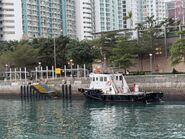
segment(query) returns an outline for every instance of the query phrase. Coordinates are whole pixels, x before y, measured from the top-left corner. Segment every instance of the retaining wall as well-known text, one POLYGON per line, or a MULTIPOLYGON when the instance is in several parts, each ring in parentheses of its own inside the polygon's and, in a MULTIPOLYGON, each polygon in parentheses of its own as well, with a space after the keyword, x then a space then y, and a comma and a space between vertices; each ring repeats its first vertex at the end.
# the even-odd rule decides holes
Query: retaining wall
MULTIPOLYGON (((139 85, 140 90, 151 91, 159 91, 164 93, 164 98, 167 100, 184 100, 185 102, 185 74, 175 74, 177 75, 172 74, 167 75, 150 75, 130 76, 125 76, 126 80, 131 88, 131 90, 134 82, 139 85)), ((8 82, 1 82, 0 85, 0 96, 8 95, 11 96, 19 96, 20 94, 20 85, 25 84, 21 82, 12 82, 14 83, 8 82)), ((84 88, 88 87, 89 83, 89 80, 87 79, 78 79, 72 78, 74 79, 66 79, 68 80, 67 82, 72 84, 72 94, 75 95, 82 95, 78 92, 78 88, 84 88)), ((49 81, 49 84, 55 89, 60 91, 62 89, 58 86, 64 82, 61 80, 57 80, 55 81, 49 81)))

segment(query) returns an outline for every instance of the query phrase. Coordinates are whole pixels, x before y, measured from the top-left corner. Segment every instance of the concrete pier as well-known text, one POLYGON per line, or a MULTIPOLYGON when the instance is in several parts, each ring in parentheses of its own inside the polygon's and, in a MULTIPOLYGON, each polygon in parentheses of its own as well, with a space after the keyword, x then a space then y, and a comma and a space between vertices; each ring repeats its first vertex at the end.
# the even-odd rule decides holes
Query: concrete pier
MULTIPOLYGON (((131 90, 134 82, 138 85, 140 90, 149 91, 156 91, 163 92, 164 94, 164 99, 167 100, 173 101, 180 100, 185 100, 185 76, 183 73, 182 75, 178 74, 174 75, 175 74, 172 74, 168 75, 152 75, 132 76, 125 76, 126 80, 128 83, 131 90)), ((19 82, 1 82, 0 85, 0 97, 6 96, 13 97, 20 97, 21 94, 20 87, 22 85, 27 83, 19 82)), ((71 85, 71 89, 72 91, 70 92, 72 96, 81 96, 83 95, 78 92, 78 88, 87 88, 89 84, 89 82, 88 78, 65 78, 66 82, 71 85)), ((50 87, 56 90, 61 91, 63 90, 60 86, 64 80, 60 79, 58 80, 49 80, 48 83, 50 87)))

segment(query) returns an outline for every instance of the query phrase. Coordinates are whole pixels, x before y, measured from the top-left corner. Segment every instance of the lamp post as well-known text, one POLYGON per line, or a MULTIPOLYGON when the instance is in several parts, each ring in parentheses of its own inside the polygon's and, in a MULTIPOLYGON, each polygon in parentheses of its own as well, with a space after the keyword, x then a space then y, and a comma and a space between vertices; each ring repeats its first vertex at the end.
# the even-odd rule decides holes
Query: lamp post
MULTIPOLYGON (((55 34, 53 38, 54 48, 54 71, 56 68, 57 61, 56 56, 56 41, 55 34)), ((64 34, 63 33, 63 30, 60 30, 60 35, 64 34)))
POLYGON ((8 64, 5 64, 5 71, 6 69, 5 76, 6 81, 7 80, 8 74, 7 72, 8 68, 8 64))
POLYGON ((54 71, 56 68, 56 43, 55 36, 53 40, 54 40, 54 71))
POLYGON ((73 59, 69 59, 71 60, 67 63, 70 65, 71 71, 71 75, 70 75, 72 78, 72 69, 73 63, 73 59))
POLYGON ((150 58, 150 71, 152 75, 152 53, 149 54, 150 58))
POLYGON ((40 78, 42 73, 41 72, 41 62, 38 62, 39 66, 39 70, 38 68, 39 72, 39 78, 40 78))

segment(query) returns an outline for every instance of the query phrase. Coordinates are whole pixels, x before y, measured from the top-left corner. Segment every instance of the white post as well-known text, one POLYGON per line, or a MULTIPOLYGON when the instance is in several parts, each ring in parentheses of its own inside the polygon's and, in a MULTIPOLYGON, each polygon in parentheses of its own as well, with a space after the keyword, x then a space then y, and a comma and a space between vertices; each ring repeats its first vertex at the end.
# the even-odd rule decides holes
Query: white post
POLYGON ((10 82, 12 79, 12 71, 10 67, 10 82))
POLYGON ((54 67, 52 65, 52 78, 55 79, 54 74, 54 67))
POLYGON ((48 66, 46 66, 46 77, 48 80, 48 66))
POLYGON ((66 65, 64 65, 64 75, 66 79, 66 65))
POLYGON ((153 70, 152 72, 153 68, 152 70, 152 54, 151 53, 149 54, 150 58, 150 71, 152 75, 153 70))
POLYGON ((25 83, 27 80, 27 73, 26 75, 27 71, 26 73, 26 67, 24 68, 25 78, 25 83))
POLYGON ((16 68, 14 69, 15 71, 15 82, 16 80, 16 68))
POLYGON ((79 65, 77 65, 77 78, 79 78, 79 65))
POLYGON ((35 76, 37 82, 37 67, 35 67, 35 76))
POLYGON ((72 70, 72 62, 71 65, 71 77, 73 77, 72 70))
POLYGON ((41 73, 41 79, 43 79, 43 70, 41 65, 40 75, 41 73))
POLYGON ((84 63, 84 78, 86 78, 86 65, 84 63))
POLYGON ((20 80, 22 80, 21 73, 22 72, 20 67, 20 80))
POLYGON ((56 43, 55 36, 53 40, 54 40, 54 69, 56 69, 56 43))

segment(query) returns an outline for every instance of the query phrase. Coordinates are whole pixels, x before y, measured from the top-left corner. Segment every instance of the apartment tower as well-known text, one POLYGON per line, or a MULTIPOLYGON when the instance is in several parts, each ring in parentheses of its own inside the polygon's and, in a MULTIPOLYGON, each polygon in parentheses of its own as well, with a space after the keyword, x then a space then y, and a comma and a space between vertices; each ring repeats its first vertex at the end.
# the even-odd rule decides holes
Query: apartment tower
POLYGON ((60 0, 32 0, 26 1, 28 0, 22 0, 22 12, 23 22, 22 20, 23 26, 23 32, 24 38, 28 38, 49 37, 57 37, 61 35, 61 27, 60 4, 60 0))
POLYGON ((20 40, 18 39, 22 38, 22 20, 21 1, 9 0, 0 0, 0 40, 3 41, 8 40, 6 41, 13 40, 20 40))

